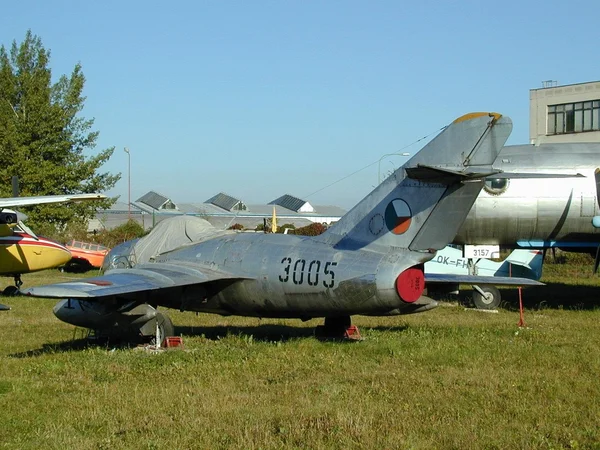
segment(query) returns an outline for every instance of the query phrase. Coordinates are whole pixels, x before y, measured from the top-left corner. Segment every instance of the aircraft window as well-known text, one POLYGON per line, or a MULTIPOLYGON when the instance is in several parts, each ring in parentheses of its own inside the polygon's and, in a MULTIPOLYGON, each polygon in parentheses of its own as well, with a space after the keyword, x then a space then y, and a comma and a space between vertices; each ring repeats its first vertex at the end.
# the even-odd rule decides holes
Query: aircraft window
POLYGON ((503 193, 507 190, 509 184, 509 180, 505 178, 489 178, 485 180, 484 189, 488 194, 493 195, 499 195, 503 193))

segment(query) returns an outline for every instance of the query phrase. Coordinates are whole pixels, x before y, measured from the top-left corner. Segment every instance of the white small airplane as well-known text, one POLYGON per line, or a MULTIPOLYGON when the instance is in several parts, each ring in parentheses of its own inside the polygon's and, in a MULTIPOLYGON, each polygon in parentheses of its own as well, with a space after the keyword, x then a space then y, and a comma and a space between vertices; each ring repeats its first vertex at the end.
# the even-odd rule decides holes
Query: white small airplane
MULTIPOLYGON (((449 245, 438 252, 433 259, 425 263, 425 279, 429 294, 433 292, 448 294, 448 293, 458 293, 459 284, 470 284, 474 287, 473 302, 478 309, 494 309, 499 306, 501 299, 500 291, 494 286, 523 286, 523 279, 538 280, 542 277, 543 255, 542 250, 533 250, 515 249, 507 258, 500 262, 482 258, 476 260, 463 257, 462 251, 449 245)), ((539 283, 526 283, 530 285, 539 283)))

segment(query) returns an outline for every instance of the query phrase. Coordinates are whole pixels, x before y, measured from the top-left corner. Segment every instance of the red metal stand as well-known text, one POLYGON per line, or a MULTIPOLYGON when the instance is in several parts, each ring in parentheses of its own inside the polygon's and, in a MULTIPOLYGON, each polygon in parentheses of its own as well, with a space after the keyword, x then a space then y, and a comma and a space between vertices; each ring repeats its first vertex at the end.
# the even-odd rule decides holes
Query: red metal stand
POLYGON ((351 340, 362 340, 359 330, 356 326, 352 325, 346 329, 344 335, 344 339, 351 340))

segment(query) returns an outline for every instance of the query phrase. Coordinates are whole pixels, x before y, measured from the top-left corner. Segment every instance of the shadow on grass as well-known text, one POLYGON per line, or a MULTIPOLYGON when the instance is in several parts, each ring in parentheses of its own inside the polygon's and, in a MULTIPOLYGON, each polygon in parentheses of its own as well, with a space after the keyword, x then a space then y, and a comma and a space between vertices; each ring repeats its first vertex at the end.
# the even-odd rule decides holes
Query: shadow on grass
MULTIPOLYGON (((103 347, 109 350, 116 347, 113 345, 108 345, 107 341, 102 342, 97 342, 84 338, 82 339, 77 339, 65 341, 59 343, 43 344, 41 348, 13 354, 9 355, 9 357, 16 358, 27 358, 40 356, 48 354, 69 352, 70 351, 80 351, 92 347, 96 348, 99 347, 103 347)), ((124 348, 130 346, 128 345, 125 344, 118 346, 124 348)))
MULTIPOLYGON (((200 326, 196 327, 184 326, 174 326, 174 332, 175 336, 202 337, 209 340, 217 341, 229 336, 251 337, 256 342, 286 342, 291 340, 311 338, 315 337, 315 327, 301 327, 273 324, 265 324, 256 326, 200 326)), ((8 357, 17 358, 30 358, 44 355, 84 350, 90 348, 103 348, 108 351, 115 349, 123 349, 132 348, 137 345, 130 342, 112 339, 88 339, 84 338, 65 341, 58 343, 44 344, 41 348, 12 354, 8 357)), ((360 330, 371 330, 379 332, 401 332, 407 329, 407 326, 378 326, 370 327, 361 325, 360 330)), ((325 338, 318 340, 340 343, 352 343, 357 341, 350 340, 325 338)))
POLYGON ((313 337, 315 328, 311 327, 299 327, 275 324, 265 324, 254 326, 199 326, 195 327, 185 326, 175 326, 175 334, 187 336, 202 336, 207 339, 212 340, 219 340, 229 335, 240 336, 252 336, 253 340, 267 342, 283 342, 296 339, 313 337))
MULTIPOLYGON (((269 342, 285 342, 291 340, 315 337, 315 327, 298 327, 285 325, 271 324, 265 324, 256 326, 201 326, 197 327, 181 326, 175 326, 175 334, 186 336, 202 336, 207 339, 212 340, 219 340, 229 335, 240 336, 252 336, 254 341, 269 342)), ((397 332, 401 332, 407 329, 407 326, 395 326, 391 327, 381 326, 370 327, 365 325, 359 327, 359 330, 372 330, 382 332, 388 331, 397 332)), ((340 342, 353 342, 351 341, 333 339, 333 341, 340 342)))
MULTIPOLYGON (((600 287, 596 286, 577 285, 573 285, 561 283, 548 283, 544 286, 539 286, 522 289, 522 299, 524 308, 536 310, 543 309, 574 310, 591 310, 600 309, 600 287)), ((514 310, 519 308, 519 294, 517 288, 500 289, 502 297, 502 302, 501 306, 506 309, 514 310)), ((471 291, 461 291, 459 301, 463 304, 471 306, 471 291)))

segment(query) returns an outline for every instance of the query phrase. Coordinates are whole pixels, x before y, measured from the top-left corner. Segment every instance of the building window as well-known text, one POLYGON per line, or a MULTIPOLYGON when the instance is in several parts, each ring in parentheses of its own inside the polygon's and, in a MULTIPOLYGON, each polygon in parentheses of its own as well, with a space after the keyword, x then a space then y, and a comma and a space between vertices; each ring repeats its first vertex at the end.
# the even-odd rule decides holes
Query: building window
POLYGON ((600 130, 600 100, 589 101, 565 104, 557 105, 549 105, 548 110, 547 135, 575 133, 600 130))

